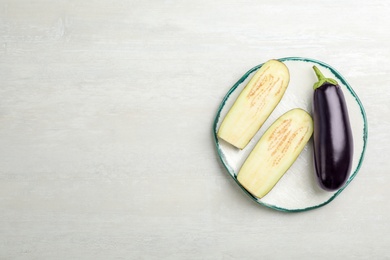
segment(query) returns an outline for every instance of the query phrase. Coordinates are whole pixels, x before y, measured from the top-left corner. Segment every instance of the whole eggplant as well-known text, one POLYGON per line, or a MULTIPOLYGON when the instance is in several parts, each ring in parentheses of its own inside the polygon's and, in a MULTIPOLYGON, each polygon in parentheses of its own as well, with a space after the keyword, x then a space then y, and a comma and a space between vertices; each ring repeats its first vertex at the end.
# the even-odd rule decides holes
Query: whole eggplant
POLYGON ((336 80, 329 78, 325 78, 317 67, 312 66, 318 78, 318 82, 314 84, 313 109, 314 132, 313 136, 314 154, 314 164, 315 170, 320 187, 328 191, 333 191, 342 187, 348 179, 351 170, 353 157, 353 139, 346 102, 342 91, 336 80))

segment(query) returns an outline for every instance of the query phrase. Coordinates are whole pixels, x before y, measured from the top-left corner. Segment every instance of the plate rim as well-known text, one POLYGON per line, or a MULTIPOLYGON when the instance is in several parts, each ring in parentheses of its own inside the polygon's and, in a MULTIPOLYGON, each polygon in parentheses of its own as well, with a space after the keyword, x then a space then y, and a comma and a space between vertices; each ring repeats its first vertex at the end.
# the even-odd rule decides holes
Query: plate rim
POLYGON ((233 85, 224 97, 218 108, 213 124, 213 133, 216 149, 219 157, 228 174, 236 183, 254 202, 272 209, 285 212, 301 212, 316 209, 326 205, 335 199, 349 184, 355 177, 359 171, 363 162, 368 140, 368 123, 366 113, 363 105, 358 96, 347 81, 338 71, 328 64, 324 62, 315 59, 302 57, 296 57, 287 57, 275 59, 281 62, 290 61, 295 61, 312 62, 320 65, 328 69, 345 85, 347 89, 357 102, 358 103, 363 120, 363 149, 360 155, 358 163, 354 171, 348 179, 345 185, 336 192, 326 201, 317 205, 303 208, 293 209, 288 209, 271 204, 263 202, 259 199, 255 197, 242 186, 235 177, 234 171, 230 169, 223 152, 222 151, 219 144, 219 140, 217 134, 217 125, 219 121, 221 112, 227 100, 240 84, 246 80, 249 75, 260 68, 264 63, 255 66, 250 69, 233 85))

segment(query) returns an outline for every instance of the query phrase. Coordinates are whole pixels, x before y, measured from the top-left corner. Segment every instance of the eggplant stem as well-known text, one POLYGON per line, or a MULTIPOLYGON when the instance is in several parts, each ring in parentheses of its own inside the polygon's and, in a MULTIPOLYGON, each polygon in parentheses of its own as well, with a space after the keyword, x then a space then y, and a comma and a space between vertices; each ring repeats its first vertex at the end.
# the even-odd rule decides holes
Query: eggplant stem
POLYGON ((313 88, 314 90, 320 87, 326 83, 334 85, 338 85, 338 82, 335 80, 331 78, 326 78, 318 68, 314 65, 313 68, 318 79, 318 83, 317 81, 313 86, 313 88))
POLYGON ((319 69, 314 65, 313 68, 317 77, 319 81, 323 79, 325 79, 325 77, 319 69))

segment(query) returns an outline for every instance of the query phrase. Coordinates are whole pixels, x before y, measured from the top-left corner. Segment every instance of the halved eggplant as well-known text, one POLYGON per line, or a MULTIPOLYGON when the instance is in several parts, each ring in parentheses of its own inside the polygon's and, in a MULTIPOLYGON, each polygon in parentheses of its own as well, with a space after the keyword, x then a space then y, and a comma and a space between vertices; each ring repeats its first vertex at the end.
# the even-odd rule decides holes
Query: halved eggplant
POLYGON ((242 91, 229 111, 222 122, 217 134, 218 137, 238 148, 242 149, 246 146, 263 124, 278 104, 283 96, 288 85, 290 78, 288 68, 282 62, 275 60, 270 60, 265 63, 262 66, 242 91))
POLYGON ((245 189, 257 198, 262 198, 271 190, 295 161, 312 135, 313 131, 313 121, 310 115, 302 109, 296 108, 287 112, 277 119, 267 130, 256 145, 244 163, 239 172, 237 179, 245 189))

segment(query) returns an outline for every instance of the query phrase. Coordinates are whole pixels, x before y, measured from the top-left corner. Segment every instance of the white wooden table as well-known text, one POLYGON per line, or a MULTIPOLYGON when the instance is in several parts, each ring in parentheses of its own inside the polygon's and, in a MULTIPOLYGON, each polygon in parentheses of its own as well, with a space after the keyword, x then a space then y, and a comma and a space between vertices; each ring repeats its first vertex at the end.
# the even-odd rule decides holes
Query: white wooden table
POLYGON ((389 89, 390 67, 390 2, 385 0, 359 1, 185 1, 52 1, 46 0, 28 1, 0 0, 0 259, 389 259, 390 229, 390 162, 389 158, 390 138, 390 93, 389 89), (354 181, 338 198, 325 207, 304 213, 283 213, 254 204, 225 172, 216 154, 211 133, 212 122, 220 102, 227 91, 248 69, 269 59, 289 56, 311 57, 330 64, 345 76, 364 104, 368 120, 369 138, 364 164, 354 181))

